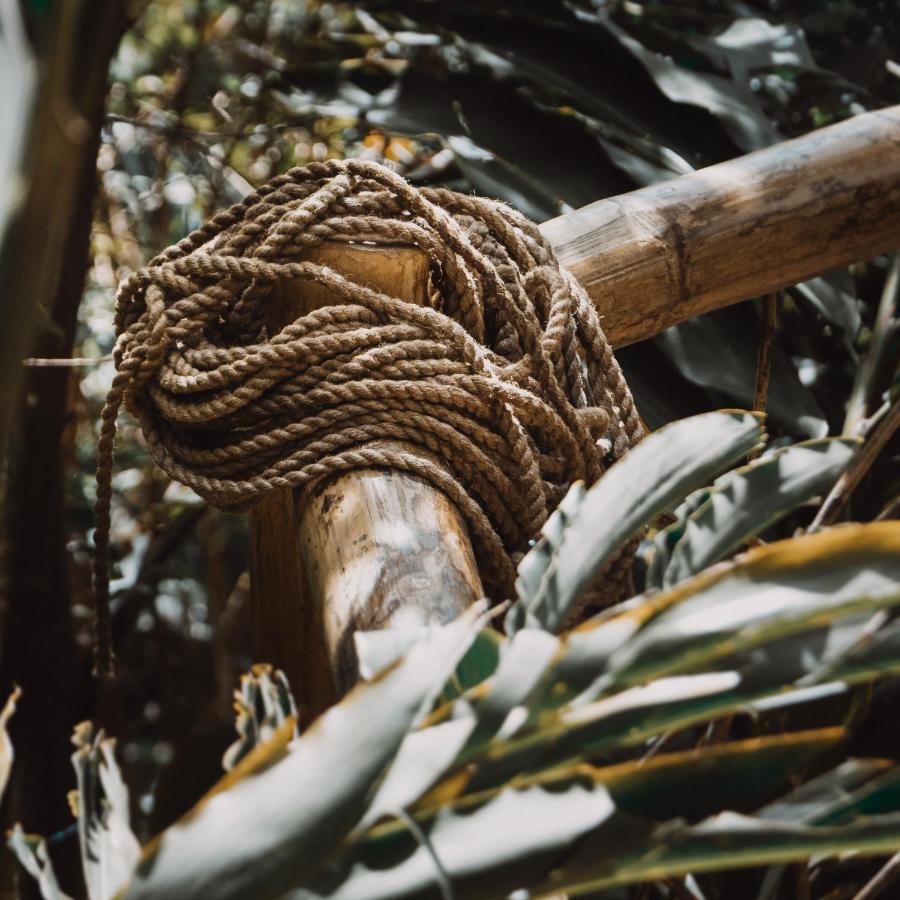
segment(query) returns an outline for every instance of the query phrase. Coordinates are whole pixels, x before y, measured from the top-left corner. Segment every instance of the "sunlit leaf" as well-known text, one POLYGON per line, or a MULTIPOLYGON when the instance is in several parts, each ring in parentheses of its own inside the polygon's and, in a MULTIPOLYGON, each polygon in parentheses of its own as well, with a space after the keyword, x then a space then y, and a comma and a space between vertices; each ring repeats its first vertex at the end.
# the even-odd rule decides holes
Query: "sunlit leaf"
POLYGON ((20 687, 14 687, 0 713, 0 800, 3 795, 10 776, 14 759, 14 749, 7 730, 9 722, 16 709, 16 705, 21 695, 20 687))
POLYGON ((95 733, 90 722, 84 722, 76 728, 73 739, 76 749, 72 757, 77 779, 76 803, 78 818, 78 829, 83 871, 90 900, 110 900, 127 881, 140 856, 140 845, 131 829, 129 794, 115 759, 115 740, 106 737, 101 729, 95 733))
POLYGON ((683 507, 675 512, 676 522, 661 531, 654 540, 655 553, 647 574, 647 586, 671 586, 725 557, 747 538, 758 534, 807 499, 829 490, 853 455, 859 442, 851 440, 828 439, 803 443, 781 449, 751 464, 720 476, 709 489, 687 499, 683 507))
POLYGON ((362 816, 388 763, 394 757, 411 725, 426 712, 476 634, 484 605, 476 604, 457 621, 438 630, 378 679, 360 684, 340 703, 314 722, 283 757, 257 771, 238 768, 226 777, 227 787, 215 791, 147 847, 124 897, 235 898, 275 898, 322 867, 362 816))
POLYGON ((681 501, 685 495, 749 452, 762 438, 758 415, 737 411, 709 413, 673 423, 648 436, 613 467, 587 492, 577 484, 542 529, 542 538, 520 563, 517 584, 519 598, 505 618, 508 633, 527 626, 559 631, 574 601, 627 539, 638 532, 652 517, 681 501))
POLYGON ((22 866, 37 882, 43 900, 73 900, 69 896, 61 891, 48 850, 46 840, 40 836, 26 834, 17 822, 7 837, 7 845, 14 853, 22 866))

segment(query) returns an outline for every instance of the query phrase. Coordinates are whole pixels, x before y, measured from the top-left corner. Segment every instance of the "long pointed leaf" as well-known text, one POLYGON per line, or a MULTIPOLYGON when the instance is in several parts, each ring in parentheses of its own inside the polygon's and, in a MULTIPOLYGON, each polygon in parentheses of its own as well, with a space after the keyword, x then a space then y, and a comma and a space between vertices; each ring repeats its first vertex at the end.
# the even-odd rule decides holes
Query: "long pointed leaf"
POLYGON ((759 533, 807 499, 830 488, 852 457, 858 441, 850 439, 825 439, 802 443, 782 449, 749 465, 725 474, 716 480, 699 504, 686 500, 687 516, 676 510, 677 521, 659 533, 655 541, 657 552, 648 574, 648 586, 669 587, 717 562, 739 546, 740 542, 759 533))
POLYGON ((357 686, 348 697, 312 724, 287 755, 258 772, 239 772, 241 765, 226 776, 227 788, 215 791, 149 846, 124 896, 129 900, 177 897, 181 899, 277 898, 323 865, 362 816, 383 773, 412 724, 426 712, 476 634, 484 607, 476 603, 463 617, 438 631, 376 680, 357 686))
POLYGON ((678 421, 648 436, 615 465, 587 492, 576 484, 543 528, 543 537, 521 562, 517 584, 519 598, 506 616, 507 633, 513 633, 523 627, 537 627, 556 632, 562 627, 573 603, 621 546, 657 514, 673 507, 692 490, 704 484, 759 444, 762 438, 759 415, 738 411, 719 411, 678 421))

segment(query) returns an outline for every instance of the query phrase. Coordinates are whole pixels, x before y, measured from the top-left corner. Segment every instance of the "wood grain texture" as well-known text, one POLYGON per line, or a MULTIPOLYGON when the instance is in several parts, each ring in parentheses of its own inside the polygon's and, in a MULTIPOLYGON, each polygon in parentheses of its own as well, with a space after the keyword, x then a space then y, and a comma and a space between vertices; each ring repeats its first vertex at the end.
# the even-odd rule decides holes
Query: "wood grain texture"
POLYGON ((560 261, 583 283, 601 315, 604 330, 615 347, 648 338, 685 319, 745 299, 776 291, 833 268, 844 266, 900 246, 900 106, 861 115, 784 143, 662 183, 592 204, 541 225, 560 261))
MULTIPOLYGON (((285 670, 307 722, 334 702, 356 680, 356 658, 352 635, 357 628, 404 627, 450 621, 483 593, 466 527, 456 507, 440 492, 414 475, 364 468, 319 483, 309 490, 274 491, 251 513, 251 572, 256 656, 285 670)), ((310 252, 305 258, 331 267, 360 282, 419 304, 425 299, 429 278, 427 256, 412 248, 340 244, 335 241, 310 252)), ((300 316, 335 300, 324 286, 307 281, 284 284, 273 304, 269 327, 278 328, 300 316)))

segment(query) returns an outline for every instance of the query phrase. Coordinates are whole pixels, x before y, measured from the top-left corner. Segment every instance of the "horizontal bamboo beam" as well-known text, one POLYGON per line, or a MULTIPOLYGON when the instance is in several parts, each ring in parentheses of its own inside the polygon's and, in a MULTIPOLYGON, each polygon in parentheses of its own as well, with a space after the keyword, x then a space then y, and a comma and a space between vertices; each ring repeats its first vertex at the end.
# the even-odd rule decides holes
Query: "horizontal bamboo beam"
MULTIPOLYGON (((591 205, 540 226, 561 260, 587 288, 614 347, 645 339, 686 318, 794 284, 816 274, 900 246, 900 107, 872 113, 695 173, 591 205)), ((415 475, 364 469, 331 479, 309 491, 275 492, 252 514, 252 574, 257 655, 285 669, 308 716, 329 705, 355 678, 352 634, 355 629, 441 622, 455 616, 482 592, 464 521, 446 497, 415 475)), ((426 253, 412 247, 371 247, 331 242, 309 252, 308 257, 392 295, 422 303, 429 281, 426 253)), ((330 300, 316 285, 284 285, 269 324, 277 328, 330 300)))
POLYGON ((614 347, 646 339, 687 318, 795 284, 815 275, 900 247, 900 106, 864 114, 780 144, 678 178, 598 202, 544 223, 541 228, 561 263, 584 285, 602 317, 603 328, 614 347))

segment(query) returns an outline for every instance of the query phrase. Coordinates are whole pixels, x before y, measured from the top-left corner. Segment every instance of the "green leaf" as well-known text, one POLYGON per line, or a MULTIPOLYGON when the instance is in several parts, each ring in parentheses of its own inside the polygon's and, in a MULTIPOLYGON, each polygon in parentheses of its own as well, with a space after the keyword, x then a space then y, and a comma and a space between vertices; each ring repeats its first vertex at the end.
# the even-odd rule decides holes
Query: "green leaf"
POLYGON ((644 758, 594 770, 593 776, 609 791, 618 808, 630 814, 658 821, 679 818, 695 821, 726 808, 751 812, 760 802, 786 786, 789 780, 804 775, 814 759, 846 737, 847 733, 841 727, 813 731, 775 735, 644 758), (703 790, 697 791, 697 784, 703 784, 703 790))
POLYGON ((91 722, 85 722, 76 727, 73 738, 76 749, 72 756, 77 782, 77 807, 79 840, 83 872, 90 900, 109 900, 128 880, 141 855, 140 844, 131 829, 129 794, 115 759, 115 740, 106 737, 101 729, 95 733, 91 722))
POLYGON ((177 897, 181 900, 196 898, 277 898, 322 867, 363 815, 389 762, 393 759, 409 728, 427 711, 483 623, 484 603, 476 603, 458 620, 442 628, 375 680, 358 685, 342 702, 315 721, 291 747, 289 752, 272 762, 257 754, 267 749, 265 744, 223 779, 223 783, 144 850, 144 855, 124 896, 130 900, 177 897))
POLYGON ((853 455, 860 441, 850 439, 826 439, 810 441, 784 448, 750 464, 720 476, 710 488, 690 496, 676 513, 677 521, 661 531, 654 541, 656 550, 647 578, 648 587, 669 587, 715 563, 737 548, 742 541, 761 532, 807 499, 829 489, 839 476, 853 455))
MULTIPOLYGON (((612 801, 602 785, 581 774, 554 779, 551 783, 506 788, 484 801, 475 800, 460 807, 449 806, 438 809, 432 817, 420 823, 418 839, 399 820, 374 831, 341 870, 320 879, 308 889, 293 893, 285 900, 307 900, 326 896, 335 900, 362 900, 366 898, 432 898, 440 895, 436 885, 444 884, 443 895, 476 900, 496 900, 532 883, 553 865, 560 852, 582 837, 598 830, 610 837, 622 829, 612 801)), ((637 824, 638 833, 643 836, 649 829, 637 824)))
POLYGON ((648 601, 649 608, 658 610, 635 637, 613 654, 604 691, 705 666, 740 649, 761 644, 806 628, 813 617, 833 617, 900 602, 900 522, 878 522, 865 525, 852 525, 752 549, 730 564, 717 566, 648 601))
POLYGON ((488 628, 479 633, 466 653, 461 660, 441 695, 441 701, 449 702, 490 678, 498 667, 503 639, 495 630, 488 628))
POLYGON ((862 856, 892 855, 900 849, 900 812, 864 819, 845 826, 823 827, 763 820, 728 812, 724 812, 696 826, 685 828, 661 826, 643 851, 617 860, 613 864, 599 856, 603 851, 594 840, 583 844, 578 853, 578 859, 563 867, 557 876, 534 886, 533 893, 538 894, 556 889, 569 891, 572 895, 642 881, 655 881, 682 875, 803 861, 812 856, 842 856, 852 853, 862 856))
MULTIPOLYGON (((430 626, 410 628, 393 628, 355 632, 354 637, 361 677, 370 680, 398 660, 432 632, 430 626)), ((501 635, 491 629, 484 629, 477 636, 459 663, 440 696, 440 702, 446 703, 490 677, 496 669, 500 658, 501 635)))
POLYGON ((601 857, 613 868, 619 854, 644 847, 651 822, 685 816, 698 819, 733 802, 751 806, 787 779, 802 772, 818 754, 846 735, 840 728, 791 735, 779 735, 598 769, 583 765, 501 789, 413 813, 421 839, 415 839, 406 818, 397 818, 373 830, 350 854, 340 871, 319 883, 322 894, 334 898, 390 897, 395 898, 429 897, 429 886, 440 880, 454 896, 491 900, 531 886, 537 873, 552 867, 565 878, 565 863, 559 867, 560 856, 577 841, 606 839, 601 857), (702 778, 706 789, 697 792, 697 778, 702 778))
POLYGON ((27 872, 37 881, 43 900, 73 900, 69 896, 63 893, 59 886, 48 850, 46 840, 40 836, 26 834, 17 822, 7 837, 7 846, 11 849, 27 872))
MULTIPOLYGON (((458 792, 490 789, 515 775, 595 757, 601 753, 636 745, 666 730, 682 728, 737 710, 762 697, 780 694, 791 686, 841 679, 863 680, 900 661, 900 645, 883 650, 867 626, 873 610, 900 602, 900 523, 888 522, 844 528, 768 545, 718 567, 666 593, 625 603, 621 612, 606 611, 599 625, 585 624, 568 637, 529 695, 530 718, 504 741, 491 744, 463 781, 455 780, 468 760, 464 756, 446 778, 458 792), (595 641, 599 652, 593 656, 584 650, 591 638, 606 632, 622 640, 595 641), (584 686, 579 694, 571 689, 572 682, 584 686)), ((488 700, 478 695, 474 708, 488 700)), ((784 695, 784 703, 802 700, 784 695)))
POLYGON ((556 633, 563 625, 574 602, 621 546, 659 513, 671 508, 690 492, 739 459, 761 442, 760 416, 742 411, 723 411, 695 416, 664 427, 646 438, 619 461, 587 492, 576 484, 544 526, 541 540, 524 558, 518 569, 517 589, 519 597, 505 618, 508 634, 525 627, 540 627, 556 633))
POLYGON ((900 769, 890 760, 859 760, 853 759, 803 785, 776 801, 758 810, 754 815, 772 821, 797 822, 820 825, 846 824, 861 817, 889 813, 900 808, 900 769))

